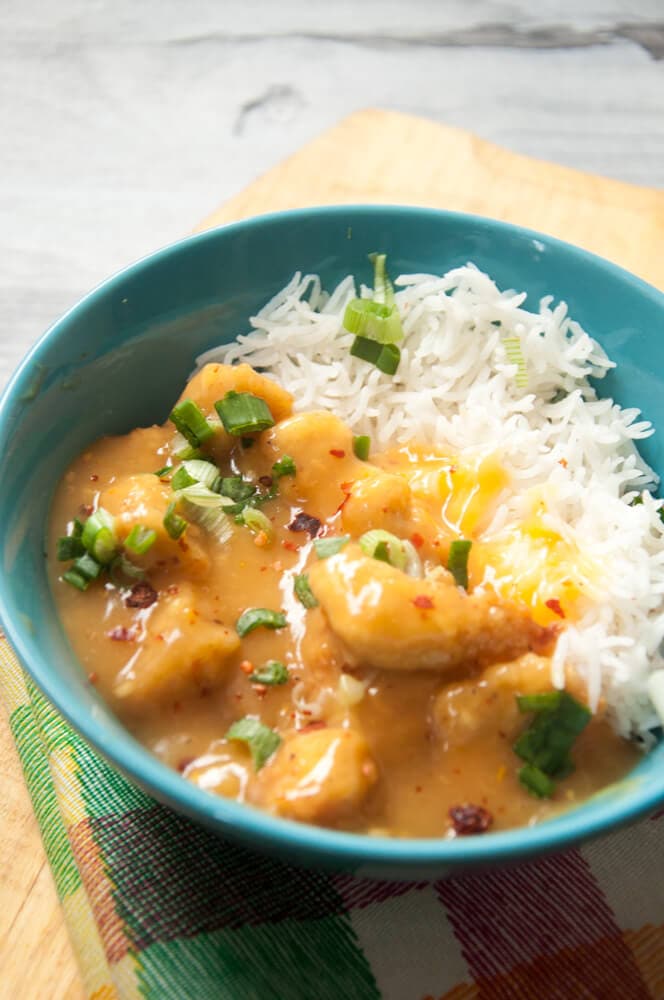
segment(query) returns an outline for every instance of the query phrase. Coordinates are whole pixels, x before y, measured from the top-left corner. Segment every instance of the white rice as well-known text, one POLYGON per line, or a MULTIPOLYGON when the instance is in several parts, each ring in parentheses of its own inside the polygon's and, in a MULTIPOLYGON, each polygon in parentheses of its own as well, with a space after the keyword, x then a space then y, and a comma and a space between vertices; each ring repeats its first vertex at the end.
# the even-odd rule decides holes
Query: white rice
POLYGON ((524 513, 528 488, 543 485, 549 524, 604 571, 584 585, 593 600, 593 608, 561 634, 552 666, 554 684, 562 687, 564 663, 571 663, 586 681, 592 707, 604 696, 618 732, 652 743, 650 732, 660 722, 647 693, 647 675, 664 666, 660 648, 664 635, 664 527, 657 511, 661 503, 650 494, 658 479, 640 456, 634 443, 654 432, 637 409, 623 409, 609 399, 599 399, 588 378, 602 378, 613 365, 597 342, 567 315, 566 305, 544 297, 536 314, 523 308, 526 294, 500 290, 489 277, 470 264, 441 276, 423 274, 399 276, 396 297, 405 332, 398 372, 390 377, 348 353, 354 337, 341 328, 345 305, 357 295, 353 277, 346 277, 329 296, 317 276, 297 274, 251 321, 252 331, 198 358, 198 366, 211 361, 246 362, 270 375, 294 395, 296 410, 329 409, 358 433, 370 435, 374 449, 409 441, 435 444, 457 452, 496 451, 510 475, 512 484, 503 497, 490 530, 518 525, 524 513), (508 361, 504 339, 517 336, 527 367, 527 385, 519 387, 517 365, 508 361), (643 493, 642 505, 629 506, 637 493, 643 493))

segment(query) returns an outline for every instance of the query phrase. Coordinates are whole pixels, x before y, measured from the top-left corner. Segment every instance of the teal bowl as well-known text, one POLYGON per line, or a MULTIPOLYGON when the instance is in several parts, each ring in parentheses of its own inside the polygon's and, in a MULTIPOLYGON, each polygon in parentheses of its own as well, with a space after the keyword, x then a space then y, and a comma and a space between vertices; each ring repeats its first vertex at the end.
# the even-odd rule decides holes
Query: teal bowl
MULTIPOLYGON (((624 780, 556 818, 534 827, 453 840, 368 837, 296 824, 205 793, 162 764, 130 736, 88 684, 60 626, 45 570, 44 539, 50 501, 59 478, 72 458, 97 437, 164 420, 199 353, 247 329, 247 319, 299 269, 320 273, 328 287, 347 273, 366 274, 368 251, 387 251, 392 273, 446 270, 472 260, 502 286, 527 291, 531 307, 546 293, 567 301, 571 313, 619 364, 600 387, 623 405, 639 407, 655 427, 664 427, 664 295, 637 278, 602 259, 544 235, 487 219, 417 208, 343 206, 268 215, 193 236, 128 267, 92 291, 46 333, 15 374, 0 404, 0 531, 3 565, 0 581, 0 618, 19 658, 42 691, 88 742, 153 797, 233 840, 300 864, 331 867, 382 878, 407 879, 435 876, 478 865, 496 865, 560 849, 628 823, 664 804, 664 743, 655 747, 624 780)), ((643 443, 644 456, 659 474, 664 473, 664 433, 643 443)))

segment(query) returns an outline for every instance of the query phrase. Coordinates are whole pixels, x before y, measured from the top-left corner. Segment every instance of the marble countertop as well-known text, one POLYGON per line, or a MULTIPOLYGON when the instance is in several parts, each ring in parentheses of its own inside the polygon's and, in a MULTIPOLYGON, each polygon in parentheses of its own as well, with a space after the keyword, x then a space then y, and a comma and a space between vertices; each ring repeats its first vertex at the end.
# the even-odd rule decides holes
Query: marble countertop
POLYGON ((628 9, 622 0, 511 0, 411 0, 407 5, 393 0, 252 2, 248 0, 139 0, 4 0, 0 32, 0 234, 0 315, 0 386, 42 331, 86 290, 124 264, 182 235, 214 207, 338 118, 362 107, 377 106, 414 113, 468 129, 517 151, 644 185, 664 187, 664 6, 661 0, 634 0, 628 9))

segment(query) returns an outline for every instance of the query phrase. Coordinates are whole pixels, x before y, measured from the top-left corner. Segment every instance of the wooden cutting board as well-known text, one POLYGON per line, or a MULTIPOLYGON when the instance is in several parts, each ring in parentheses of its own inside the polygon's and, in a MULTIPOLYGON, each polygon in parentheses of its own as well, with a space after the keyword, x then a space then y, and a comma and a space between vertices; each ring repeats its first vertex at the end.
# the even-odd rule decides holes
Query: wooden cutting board
MULTIPOLYGON (((374 202, 412 204, 473 212, 529 226, 570 241, 609 258, 664 290, 664 192, 632 186, 517 155, 461 130, 393 112, 367 110, 352 115, 264 175, 206 219, 198 229, 269 211, 319 204, 374 202)), ((85 994, 68 939, 12 740, 4 716, 0 721, 0 839, 6 866, 0 884, 0 963, 2 996, 28 998, 66 997, 75 1000, 85 994)))

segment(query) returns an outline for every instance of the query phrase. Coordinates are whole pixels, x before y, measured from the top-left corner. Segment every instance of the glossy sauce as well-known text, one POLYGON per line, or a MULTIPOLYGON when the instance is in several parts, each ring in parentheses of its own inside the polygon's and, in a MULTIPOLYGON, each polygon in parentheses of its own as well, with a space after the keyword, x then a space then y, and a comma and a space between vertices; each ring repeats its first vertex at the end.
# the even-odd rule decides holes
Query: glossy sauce
MULTIPOLYGON (((263 395, 279 422, 248 447, 219 435, 209 452, 225 475, 239 474, 254 482, 271 474, 273 463, 286 453, 295 459, 297 474, 280 480, 278 495, 262 507, 274 529, 271 543, 234 523, 231 539, 223 545, 193 523, 178 542, 165 537, 161 522, 172 493, 170 483, 152 475, 172 456, 173 425, 143 429, 97 442, 73 463, 60 484, 51 513, 49 553, 68 522, 100 505, 116 516, 122 538, 135 523, 155 527, 161 537, 141 563, 158 598, 145 609, 127 606, 132 581, 98 580, 83 594, 61 581, 62 565, 49 558, 52 584, 64 625, 87 675, 136 737, 164 761, 207 790, 257 804, 279 814, 338 828, 403 836, 452 835, 448 809, 464 802, 484 806, 492 812, 494 830, 538 821, 622 777, 634 764, 637 752, 614 734, 603 717, 595 717, 574 747, 575 772, 559 784, 551 801, 533 798, 517 783, 518 760, 511 747, 525 723, 514 708, 517 691, 551 689, 548 661, 526 642, 511 667, 460 658, 447 669, 410 669, 408 659, 379 667, 336 632, 332 603, 306 610, 293 593, 293 577, 304 570, 321 575, 310 534, 288 528, 299 511, 318 518, 324 534, 357 537, 370 528, 384 528, 413 542, 427 572, 444 565, 452 538, 472 538, 468 592, 491 580, 495 597, 543 627, 574 620, 584 606, 584 582, 597 573, 576 548, 547 527, 543 497, 532 493, 520 530, 491 530, 492 520, 509 482, 498 455, 453 456, 411 446, 359 461, 353 454, 351 433, 330 414, 307 414, 289 418, 290 398, 259 375, 211 365, 186 388, 207 415, 229 386, 263 395), (249 715, 281 734, 283 744, 258 772, 244 743, 224 738, 230 724, 249 715), (260 627, 239 641, 234 626, 241 613, 252 606, 284 611, 289 626, 275 631, 260 627), (270 660, 282 661, 290 671, 287 684, 263 688, 250 682, 248 672, 270 660)), ((373 648, 389 657, 391 625, 374 636, 373 648)), ((349 543, 347 567, 364 558, 349 543)), ((401 574, 394 586, 417 587, 417 583, 401 574)), ((417 610, 425 627, 428 612, 417 610)))

